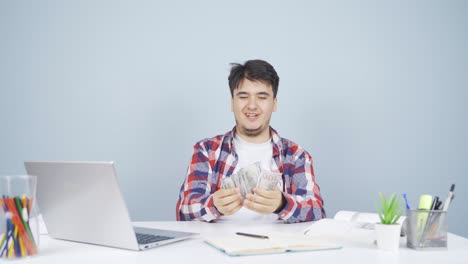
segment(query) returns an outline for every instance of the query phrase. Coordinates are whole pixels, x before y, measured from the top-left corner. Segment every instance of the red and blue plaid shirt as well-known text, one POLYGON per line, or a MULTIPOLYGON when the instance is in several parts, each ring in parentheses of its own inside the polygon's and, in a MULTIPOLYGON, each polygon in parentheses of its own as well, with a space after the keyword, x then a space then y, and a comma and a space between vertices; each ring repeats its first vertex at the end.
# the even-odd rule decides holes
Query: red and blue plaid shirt
MULTIPOLYGON (((194 150, 185 181, 181 187, 179 199, 176 206, 176 216, 178 221, 188 221, 193 220, 210 221, 220 218, 222 215, 213 204, 213 194, 222 187, 222 177, 230 177, 233 173, 238 161, 233 142, 235 128, 226 134, 203 140, 194 144, 194 150)), ((282 173, 283 188, 282 192, 286 202, 285 207, 278 214, 278 218, 290 223, 317 220, 325 217, 325 213, 319 187, 316 183, 310 154, 293 142, 280 137, 275 130, 271 128, 271 139, 273 144, 272 171, 282 173)))

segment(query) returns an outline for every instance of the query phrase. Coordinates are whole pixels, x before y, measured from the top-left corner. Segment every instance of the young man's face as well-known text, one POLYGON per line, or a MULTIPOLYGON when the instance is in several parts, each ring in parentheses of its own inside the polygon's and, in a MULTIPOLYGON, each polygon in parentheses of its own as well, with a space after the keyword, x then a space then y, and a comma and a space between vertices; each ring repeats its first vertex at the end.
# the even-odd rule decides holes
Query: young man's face
POLYGON ((236 124, 236 132, 246 139, 265 141, 270 137, 269 130, 269 125, 272 112, 276 112, 277 101, 274 97, 272 87, 268 84, 260 82, 244 79, 240 84, 238 88, 234 90, 233 97, 231 101, 231 109, 235 116, 236 124))

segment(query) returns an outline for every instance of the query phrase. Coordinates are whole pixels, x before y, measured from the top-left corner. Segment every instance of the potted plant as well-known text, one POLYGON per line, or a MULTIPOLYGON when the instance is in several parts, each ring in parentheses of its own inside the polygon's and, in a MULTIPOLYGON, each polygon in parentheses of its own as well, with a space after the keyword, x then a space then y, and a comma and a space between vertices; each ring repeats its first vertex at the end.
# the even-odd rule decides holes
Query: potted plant
POLYGON ((377 238, 377 245, 379 249, 386 250, 391 250, 393 251, 398 250, 399 246, 401 228, 401 224, 398 223, 398 221, 403 212, 402 213, 401 206, 401 200, 394 192, 388 201, 385 196, 379 191, 380 202, 380 206, 376 206, 377 212, 380 219, 380 223, 376 223, 375 227, 377 238))

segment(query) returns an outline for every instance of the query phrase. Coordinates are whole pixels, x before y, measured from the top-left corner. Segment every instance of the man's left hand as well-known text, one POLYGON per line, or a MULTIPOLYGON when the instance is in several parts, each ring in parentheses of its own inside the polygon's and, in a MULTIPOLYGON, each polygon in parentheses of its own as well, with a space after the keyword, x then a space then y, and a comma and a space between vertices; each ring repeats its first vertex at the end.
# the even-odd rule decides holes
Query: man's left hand
POLYGON ((254 194, 247 194, 244 202, 244 206, 249 209, 256 212, 260 213, 265 214, 273 213, 279 211, 284 207, 285 203, 282 192, 278 189, 272 190, 267 190, 256 188, 254 188, 254 194))

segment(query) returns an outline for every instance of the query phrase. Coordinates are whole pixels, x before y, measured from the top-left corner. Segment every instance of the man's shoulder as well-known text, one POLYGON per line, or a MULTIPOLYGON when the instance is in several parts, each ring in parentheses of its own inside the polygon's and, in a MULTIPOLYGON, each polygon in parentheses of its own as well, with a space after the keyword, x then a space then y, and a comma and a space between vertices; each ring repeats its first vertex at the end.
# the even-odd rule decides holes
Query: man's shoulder
POLYGON ((223 144, 227 143, 228 141, 231 136, 231 132, 227 132, 227 133, 214 136, 209 138, 205 138, 195 143, 195 147, 202 147, 207 150, 215 150, 221 146, 223 144))
POLYGON ((298 150, 303 151, 304 149, 298 144, 291 140, 286 138, 280 137, 281 144, 283 149, 288 149, 289 151, 294 150, 294 151, 298 150))
POLYGON ((286 138, 280 137, 281 147, 282 151, 285 156, 292 156, 298 158, 296 157, 303 156, 307 156, 311 158, 311 155, 302 147, 298 144, 293 141, 286 138))

